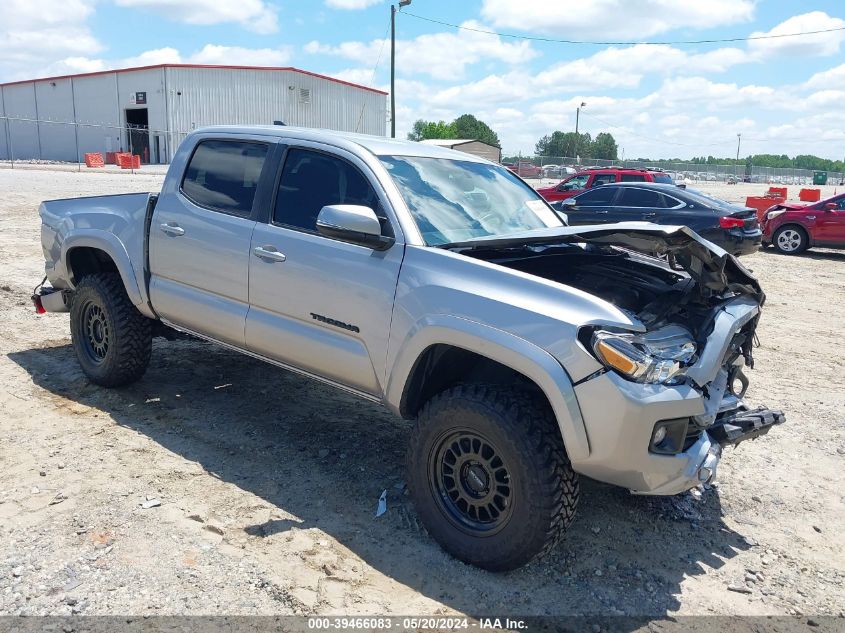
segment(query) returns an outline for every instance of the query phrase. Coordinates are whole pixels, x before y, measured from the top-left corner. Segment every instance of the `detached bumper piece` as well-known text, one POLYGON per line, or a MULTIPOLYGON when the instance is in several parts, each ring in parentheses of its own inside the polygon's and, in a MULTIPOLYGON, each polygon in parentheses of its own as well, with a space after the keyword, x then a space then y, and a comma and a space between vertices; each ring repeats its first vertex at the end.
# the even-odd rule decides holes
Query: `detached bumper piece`
POLYGON ((719 419, 706 432, 722 447, 730 445, 735 446, 745 440, 753 439, 766 434, 774 426, 785 422, 785 415, 782 411, 769 409, 765 407, 760 407, 756 409, 736 412, 719 419))
POLYGON ((70 292, 51 288, 39 287, 31 297, 37 314, 42 314, 46 312, 69 312, 70 308, 70 292))

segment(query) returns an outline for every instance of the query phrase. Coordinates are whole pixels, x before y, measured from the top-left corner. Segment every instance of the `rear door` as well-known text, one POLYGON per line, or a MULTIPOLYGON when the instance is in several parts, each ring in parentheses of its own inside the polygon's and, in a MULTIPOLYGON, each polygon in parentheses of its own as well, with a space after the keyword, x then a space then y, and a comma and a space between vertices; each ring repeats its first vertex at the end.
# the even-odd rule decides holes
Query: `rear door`
POLYGON ((562 206, 562 211, 567 214, 569 225, 601 224, 616 221, 613 203, 619 187, 609 186, 602 186, 582 193, 574 198, 576 206, 562 206))
POLYGON ((246 321, 246 345, 251 351, 360 393, 375 395, 381 393, 394 296, 404 249, 402 236, 380 184, 364 162, 346 151, 323 144, 301 141, 287 147, 270 214, 256 226, 249 250, 249 283, 250 309, 246 321), (316 221, 321 207, 331 204, 353 204, 371 207, 381 219, 384 234, 395 237, 397 243, 383 252, 325 237, 317 232, 316 221))
POLYGON ((165 320, 223 342, 243 347, 245 318, 248 308, 248 282, 249 250, 257 212, 264 202, 258 192, 268 190, 272 171, 266 168, 275 139, 233 137, 201 138, 188 159, 181 179, 169 179, 155 208, 149 235, 150 296, 155 312, 165 320))

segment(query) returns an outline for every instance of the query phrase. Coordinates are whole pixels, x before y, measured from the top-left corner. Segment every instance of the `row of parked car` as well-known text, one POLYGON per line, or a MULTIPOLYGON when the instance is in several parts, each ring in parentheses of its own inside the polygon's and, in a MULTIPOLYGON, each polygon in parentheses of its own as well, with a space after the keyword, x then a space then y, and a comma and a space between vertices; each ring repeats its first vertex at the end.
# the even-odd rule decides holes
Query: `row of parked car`
POLYGON ((570 225, 590 225, 628 221, 637 221, 686 226, 730 253, 738 256, 754 252, 762 245, 772 245, 783 254, 798 254, 813 246, 832 248, 845 248, 845 193, 812 204, 800 203, 779 203, 760 213, 743 205, 733 204, 697 190, 681 186, 666 172, 650 169, 599 168, 581 171, 552 186, 536 189, 560 213, 565 214, 570 225))

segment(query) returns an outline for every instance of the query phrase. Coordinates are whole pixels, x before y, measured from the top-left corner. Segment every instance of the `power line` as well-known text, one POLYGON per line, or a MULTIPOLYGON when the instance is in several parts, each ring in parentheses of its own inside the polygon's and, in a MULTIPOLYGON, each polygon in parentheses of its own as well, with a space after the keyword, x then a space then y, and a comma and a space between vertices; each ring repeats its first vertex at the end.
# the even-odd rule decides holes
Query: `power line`
POLYGON ((414 14, 404 10, 403 14, 424 21, 461 30, 507 38, 544 42, 580 45, 622 45, 626 46, 645 45, 689 45, 743 42, 751 41, 804 36, 834 32, 845 31, 845 27, 839 27, 795 33, 753 36, 733 38, 666 41, 601 41, 571 40, 512 34, 464 26, 414 14))

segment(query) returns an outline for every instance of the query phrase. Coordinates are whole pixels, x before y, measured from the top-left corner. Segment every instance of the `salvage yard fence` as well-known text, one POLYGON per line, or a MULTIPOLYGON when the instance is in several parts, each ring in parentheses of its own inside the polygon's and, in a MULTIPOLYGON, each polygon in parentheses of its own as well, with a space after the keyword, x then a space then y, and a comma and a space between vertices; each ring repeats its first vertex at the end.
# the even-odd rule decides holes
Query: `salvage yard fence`
POLYGON ((0 167, 14 168, 17 164, 60 164, 75 165, 80 169, 85 163, 85 155, 93 153, 109 154, 118 153, 128 153, 141 156, 144 163, 168 164, 176 148, 191 131, 159 130, 146 126, 64 121, 49 119, 0 115, 0 167))
MULTIPOLYGON (((562 169, 546 168, 550 165, 575 168, 594 167, 656 168, 678 175, 688 181, 697 182, 709 181, 724 182, 731 178, 741 181, 746 177, 746 164, 694 164, 685 162, 593 159, 581 160, 571 157, 536 156, 519 159, 523 163, 527 162, 544 169, 543 177, 555 178, 567 176, 562 169)), ((747 175, 751 183, 772 183, 792 185, 813 185, 814 170, 794 168, 780 168, 757 166, 752 165, 751 173, 747 175)), ((827 171, 827 183, 839 185, 845 180, 845 173, 839 172, 827 171)))

